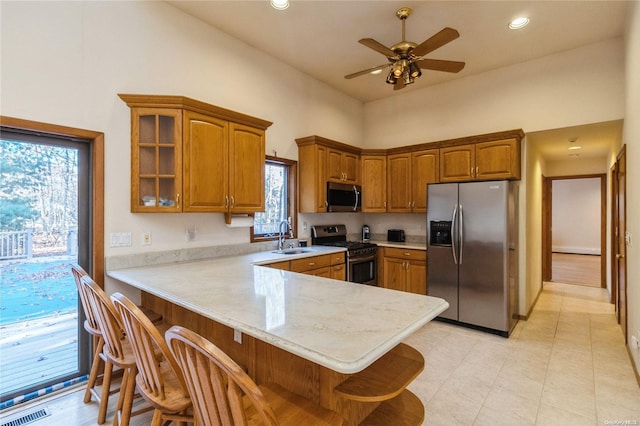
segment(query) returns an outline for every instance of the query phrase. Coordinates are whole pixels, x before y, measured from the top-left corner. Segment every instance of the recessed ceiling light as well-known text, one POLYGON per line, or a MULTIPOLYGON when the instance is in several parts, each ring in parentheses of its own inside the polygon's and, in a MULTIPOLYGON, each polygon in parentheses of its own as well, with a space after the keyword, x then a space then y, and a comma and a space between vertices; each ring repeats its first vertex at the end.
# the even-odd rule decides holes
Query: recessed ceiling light
POLYGON ((509 27, 511 29, 519 29, 524 27, 528 25, 530 21, 531 20, 527 17, 519 17, 510 22, 509 27))
POLYGON ((378 70, 371 71, 370 74, 374 74, 375 75, 382 73, 382 69, 378 69, 378 70))
POLYGON ((284 10, 288 8, 289 6, 289 1, 287 0, 270 0, 270 3, 272 7, 278 10, 284 10))
POLYGON ((582 147, 580 146, 572 146, 567 149, 569 150, 575 150, 582 149, 582 147))

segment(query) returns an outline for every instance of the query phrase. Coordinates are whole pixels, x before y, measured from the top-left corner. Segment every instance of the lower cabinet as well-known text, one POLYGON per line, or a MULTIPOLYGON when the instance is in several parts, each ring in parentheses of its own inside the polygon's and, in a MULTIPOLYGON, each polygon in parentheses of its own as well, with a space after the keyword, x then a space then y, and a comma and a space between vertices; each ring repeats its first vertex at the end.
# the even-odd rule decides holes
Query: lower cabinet
POLYGON ((426 250, 421 250, 384 247, 379 250, 382 269, 382 287, 392 289, 420 294, 426 295, 427 288, 426 275, 426 250))
POLYGON ((330 278, 340 280, 346 280, 346 275, 345 252, 336 253, 295 259, 288 261, 281 261, 268 264, 264 266, 312 275, 326 278, 330 278))

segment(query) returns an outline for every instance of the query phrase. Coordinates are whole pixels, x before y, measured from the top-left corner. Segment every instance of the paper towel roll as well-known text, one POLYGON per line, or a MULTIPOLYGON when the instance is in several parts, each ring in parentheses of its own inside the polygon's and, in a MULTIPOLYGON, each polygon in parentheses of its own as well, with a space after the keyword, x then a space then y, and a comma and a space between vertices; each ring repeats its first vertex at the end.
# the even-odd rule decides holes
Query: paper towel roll
POLYGON ((250 227, 254 225, 254 219, 252 216, 246 215, 231 215, 230 221, 231 222, 226 224, 227 227, 250 227))

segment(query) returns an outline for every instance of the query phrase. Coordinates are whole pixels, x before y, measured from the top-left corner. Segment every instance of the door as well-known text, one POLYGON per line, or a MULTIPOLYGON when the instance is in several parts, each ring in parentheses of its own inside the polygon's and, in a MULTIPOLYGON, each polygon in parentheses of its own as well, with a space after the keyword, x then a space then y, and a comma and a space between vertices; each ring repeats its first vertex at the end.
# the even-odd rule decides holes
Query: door
POLYGON ((229 179, 230 207, 231 212, 242 213, 253 213, 259 211, 264 211, 265 188, 264 179, 265 148, 265 131, 243 125, 231 123, 230 128, 229 157, 229 179))
POLYGON ((427 255, 427 295, 443 298, 451 305, 439 316, 453 320, 458 320, 458 269, 457 260, 454 260, 453 251, 458 242, 453 238, 439 238, 443 233, 450 233, 455 210, 458 202, 458 184, 431 184, 427 186, 428 195, 427 230, 427 242, 428 246, 427 255))
POLYGON ((387 204, 387 212, 410 212, 411 192, 411 178, 410 174, 411 160, 410 154, 396 154, 387 156, 388 177, 387 204))
POLYGON ((614 178, 615 184, 614 200, 613 201, 616 207, 616 215, 614 219, 616 242, 615 249, 616 253, 613 268, 615 275, 616 298, 615 302, 616 306, 616 316, 618 321, 622 328, 626 344, 627 340, 627 286, 626 225, 626 147, 623 147, 617 159, 614 178))
POLYGON ((226 212, 228 204, 228 151, 229 129, 228 122, 190 111, 184 111, 184 118, 183 165, 184 199, 183 203, 185 212, 226 212))
POLYGON ((439 162, 439 150, 435 149, 416 152, 411 155, 412 161, 411 165, 412 185, 412 212, 427 212, 427 207, 426 188, 427 184, 437 182, 439 170, 438 166, 439 162))
POLYGON ((508 181, 486 181, 460 184, 459 192, 460 232, 461 236, 459 262, 459 321, 498 330, 508 331, 510 326, 506 315, 508 288, 508 213, 507 209, 508 189, 508 181))
POLYGON ((0 144, 0 232, 0 323, 2 330, 0 337, 0 394, 3 401, 54 385, 69 384, 88 372, 91 355, 90 339, 81 325, 84 320, 71 270, 71 264, 79 264, 88 271, 93 271, 91 258, 92 168, 90 143, 83 140, 3 129, 0 144))

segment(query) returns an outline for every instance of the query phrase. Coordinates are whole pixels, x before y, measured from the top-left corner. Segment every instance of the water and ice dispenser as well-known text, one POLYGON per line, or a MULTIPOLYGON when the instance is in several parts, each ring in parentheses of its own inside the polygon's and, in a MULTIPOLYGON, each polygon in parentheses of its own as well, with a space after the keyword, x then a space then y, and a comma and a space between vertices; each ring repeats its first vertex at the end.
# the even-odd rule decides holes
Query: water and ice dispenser
POLYGON ((430 221, 430 234, 429 232, 430 237, 429 244, 433 246, 451 246, 452 242, 452 235, 451 229, 452 225, 452 221, 430 221))

